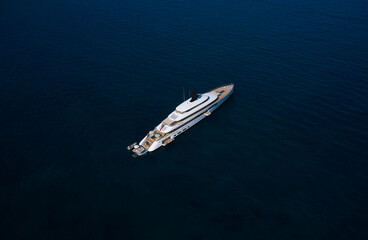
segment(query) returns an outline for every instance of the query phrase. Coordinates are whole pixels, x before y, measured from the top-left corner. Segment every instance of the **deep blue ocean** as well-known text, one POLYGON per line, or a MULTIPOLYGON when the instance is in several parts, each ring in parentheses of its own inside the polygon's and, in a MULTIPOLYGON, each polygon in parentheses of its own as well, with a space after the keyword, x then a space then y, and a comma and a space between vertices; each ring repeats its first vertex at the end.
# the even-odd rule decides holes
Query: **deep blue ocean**
POLYGON ((63 0, 35 1, 15 0, 0 2, 0 239, 190 239, 368 239, 368 2, 361 0, 261 0, 160 0, 63 0), (164 148, 140 158, 133 158, 126 148, 128 144, 140 140, 183 101, 183 88, 201 93, 230 82, 235 84, 235 93, 214 113, 164 148))

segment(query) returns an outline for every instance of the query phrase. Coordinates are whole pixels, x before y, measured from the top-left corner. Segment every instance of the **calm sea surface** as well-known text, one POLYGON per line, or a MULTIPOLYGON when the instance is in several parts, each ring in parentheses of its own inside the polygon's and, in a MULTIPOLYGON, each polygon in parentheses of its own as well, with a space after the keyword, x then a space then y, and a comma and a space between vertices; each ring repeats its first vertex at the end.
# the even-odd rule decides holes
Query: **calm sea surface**
POLYGON ((159 1, 137 0, 65 0, 35 1, 16 0, 0 2, 0 229, 0 239, 311 239, 368 239, 368 2, 361 0, 288 0, 282 1, 226 0, 163 0, 159 1), (235 82, 235 93, 217 111, 166 147, 142 158, 133 158, 125 148, 128 144, 141 139, 182 101, 182 88, 204 92, 219 85, 235 82))

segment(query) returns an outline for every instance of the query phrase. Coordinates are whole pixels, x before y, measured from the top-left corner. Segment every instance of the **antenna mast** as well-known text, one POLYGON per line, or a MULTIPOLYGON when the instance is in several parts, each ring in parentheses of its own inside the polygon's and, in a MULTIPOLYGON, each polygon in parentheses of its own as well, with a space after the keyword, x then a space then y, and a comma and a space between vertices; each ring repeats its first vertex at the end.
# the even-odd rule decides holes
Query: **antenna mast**
POLYGON ((185 101, 185 88, 183 86, 183 101, 185 101))

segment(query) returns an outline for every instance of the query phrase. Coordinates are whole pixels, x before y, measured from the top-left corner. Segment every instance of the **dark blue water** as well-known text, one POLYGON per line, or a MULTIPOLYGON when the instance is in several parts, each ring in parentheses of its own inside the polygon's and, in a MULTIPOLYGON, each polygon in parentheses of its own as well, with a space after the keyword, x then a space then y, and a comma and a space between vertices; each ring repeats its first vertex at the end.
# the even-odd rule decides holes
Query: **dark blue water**
POLYGON ((224 1, 164 0, 160 1, 74 0, 29 1, 16 0, 0 2, 0 217, 1 239, 299 239, 368 239, 368 2, 361 0, 262 1, 246 0, 224 1), (202 92, 229 82, 235 82, 235 94, 213 114, 165 148, 137 160, 125 149, 126 145, 140 139, 170 113, 182 100, 182 87, 202 92))

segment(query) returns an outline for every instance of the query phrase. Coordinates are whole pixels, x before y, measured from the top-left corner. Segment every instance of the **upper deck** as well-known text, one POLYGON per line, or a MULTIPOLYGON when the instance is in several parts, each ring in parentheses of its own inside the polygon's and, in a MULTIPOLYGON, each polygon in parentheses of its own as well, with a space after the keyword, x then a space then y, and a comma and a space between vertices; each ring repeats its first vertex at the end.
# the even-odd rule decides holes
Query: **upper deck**
POLYGON ((196 100, 192 102, 186 101, 179 105, 176 109, 176 111, 172 112, 167 118, 156 127, 157 130, 163 133, 168 133, 176 129, 178 124, 183 123, 187 119, 194 116, 203 109, 207 106, 212 105, 221 100, 230 94, 233 89, 234 85, 233 84, 229 84, 217 88, 210 91, 201 95, 201 97, 196 100), (186 112, 178 112, 178 108, 182 110, 186 109, 186 112), (178 107, 183 106, 180 108, 178 107))
POLYGON ((208 94, 200 94, 196 100, 192 102, 191 103, 191 98, 190 98, 182 103, 176 107, 176 111, 183 113, 189 111, 199 105, 200 105, 205 102, 208 101, 209 97, 208 94))
POLYGON ((170 121, 180 121, 186 118, 201 109, 209 105, 215 101, 216 101, 218 97, 217 94, 216 94, 212 92, 208 92, 200 95, 196 101, 190 102, 190 98, 178 106, 175 111, 171 113, 168 117, 169 122, 170 121))

